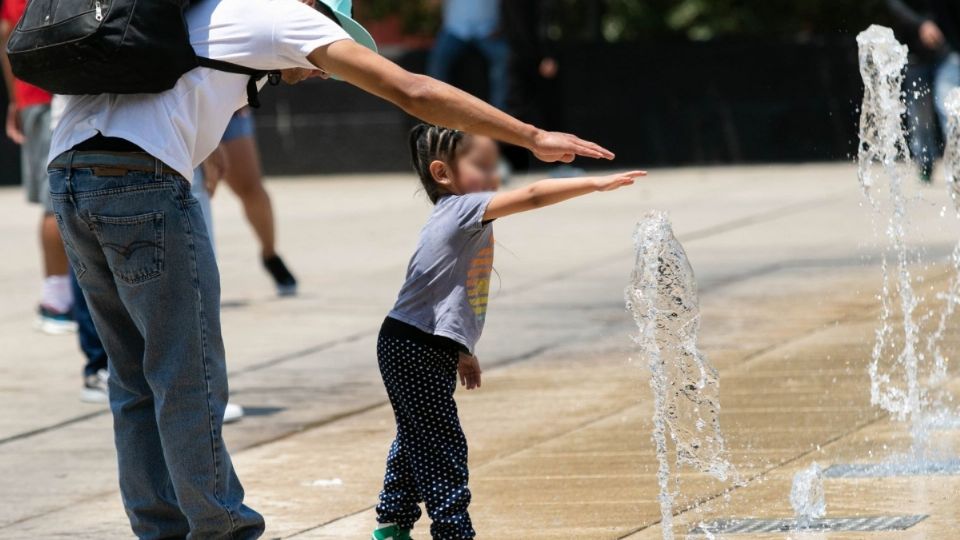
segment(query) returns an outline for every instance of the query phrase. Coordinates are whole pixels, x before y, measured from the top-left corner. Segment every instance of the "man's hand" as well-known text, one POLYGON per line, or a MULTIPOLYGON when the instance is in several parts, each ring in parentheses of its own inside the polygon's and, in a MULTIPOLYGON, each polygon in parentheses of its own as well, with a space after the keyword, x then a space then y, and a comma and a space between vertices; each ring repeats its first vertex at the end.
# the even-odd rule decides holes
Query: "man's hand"
POLYGON ((945 38, 941 30, 935 22, 928 20, 921 24, 919 31, 919 37, 924 46, 930 49, 938 49, 945 43, 945 38))
POLYGON ((583 140, 573 135, 559 132, 540 132, 535 138, 531 150, 538 159, 545 162, 558 162, 571 163, 578 155, 598 159, 612 160, 615 156, 612 152, 592 142, 583 140))
POLYGON ((647 175, 647 171, 630 171, 597 178, 595 184, 596 190, 601 192, 612 191, 624 186, 633 185, 636 179, 647 175))
POLYGON ((481 371, 478 359, 473 355, 463 352, 459 352, 459 360, 457 368, 461 384, 469 390, 481 387, 481 371))
POLYGON ((7 136, 16 144, 22 144, 25 138, 23 134, 16 105, 13 103, 9 103, 5 124, 7 136))

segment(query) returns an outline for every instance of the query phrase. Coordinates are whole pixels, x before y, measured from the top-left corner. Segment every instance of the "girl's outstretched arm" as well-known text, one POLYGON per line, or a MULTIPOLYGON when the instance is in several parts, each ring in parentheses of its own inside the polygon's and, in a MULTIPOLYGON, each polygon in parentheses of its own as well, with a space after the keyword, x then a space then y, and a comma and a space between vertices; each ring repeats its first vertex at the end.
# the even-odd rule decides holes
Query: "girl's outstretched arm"
POLYGON ((490 201, 483 217, 484 221, 496 219, 510 215, 551 205, 579 196, 598 191, 611 191, 626 185, 632 185, 637 177, 646 176, 646 171, 632 171, 601 177, 588 177, 568 179, 553 179, 537 181, 525 187, 496 194, 490 201))

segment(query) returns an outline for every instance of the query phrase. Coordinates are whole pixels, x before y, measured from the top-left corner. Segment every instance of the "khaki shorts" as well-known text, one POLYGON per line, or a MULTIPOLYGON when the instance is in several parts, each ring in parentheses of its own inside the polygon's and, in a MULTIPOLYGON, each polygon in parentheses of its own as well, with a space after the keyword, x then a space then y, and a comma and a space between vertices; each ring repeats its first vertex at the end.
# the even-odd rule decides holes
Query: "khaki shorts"
POLYGON ((50 105, 35 105, 20 110, 19 115, 25 140, 21 148, 21 159, 22 181, 29 201, 35 203, 42 204, 48 213, 53 212, 49 194, 49 184, 47 170, 47 162, 51 142, 50 105))

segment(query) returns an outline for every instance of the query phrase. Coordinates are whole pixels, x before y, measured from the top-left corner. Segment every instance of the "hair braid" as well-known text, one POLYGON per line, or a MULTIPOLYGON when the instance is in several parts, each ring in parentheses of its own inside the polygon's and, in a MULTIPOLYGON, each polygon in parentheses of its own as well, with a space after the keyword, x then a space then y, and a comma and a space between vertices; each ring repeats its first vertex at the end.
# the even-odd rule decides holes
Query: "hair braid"
POLYGON ((430 170, 430 164, 437 160, 444 162, 449 167, 453 167, 456 158, 464 149, 469 137, 461 131, 428 124, 419 124, 410 131, 409 140, 412 165, 419 177, 424 190, 432 203, 436 203, 444 193, 442 186, 436 182, 430 170))

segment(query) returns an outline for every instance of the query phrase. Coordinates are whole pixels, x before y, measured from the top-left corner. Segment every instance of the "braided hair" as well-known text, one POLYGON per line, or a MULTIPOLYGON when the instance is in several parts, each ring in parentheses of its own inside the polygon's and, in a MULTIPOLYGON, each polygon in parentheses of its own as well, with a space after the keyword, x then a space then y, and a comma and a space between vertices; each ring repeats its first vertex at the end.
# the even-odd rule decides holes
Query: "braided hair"
POLYGON ((436 182, 430 170, 430 165, 434 160, 439 160, 452 166, 456 158, 465 150, 469 137, 466 133, 458 130, 427 124, 419 124, 410 131, 409 142, 413 166, 419 177, 424 190, 431 202, 435 204, 444 193, 442 186, 436 182))

